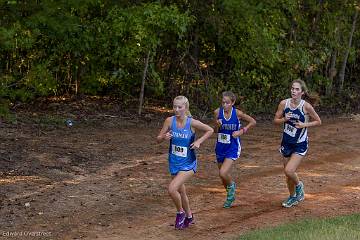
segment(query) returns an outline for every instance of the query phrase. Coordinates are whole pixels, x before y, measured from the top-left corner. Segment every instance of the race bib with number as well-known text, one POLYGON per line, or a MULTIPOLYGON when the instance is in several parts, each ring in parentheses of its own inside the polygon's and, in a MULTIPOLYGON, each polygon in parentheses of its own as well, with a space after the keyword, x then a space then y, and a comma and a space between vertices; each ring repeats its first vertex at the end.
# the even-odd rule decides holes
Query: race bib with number
POLYGON ((230 144, 230 138, 231 140, 230 134, 218 133, 218 142, 226 144, 230 144))
POLYGON ((285 124, 284 128, 284 132, 292 137, 295 137, 297 130, 298 129, 288 124, 285 124))
POLYGON ((187 147, 179 146, 172 144, 172 154, 173 154, 180 157, 187 157, 187 147))

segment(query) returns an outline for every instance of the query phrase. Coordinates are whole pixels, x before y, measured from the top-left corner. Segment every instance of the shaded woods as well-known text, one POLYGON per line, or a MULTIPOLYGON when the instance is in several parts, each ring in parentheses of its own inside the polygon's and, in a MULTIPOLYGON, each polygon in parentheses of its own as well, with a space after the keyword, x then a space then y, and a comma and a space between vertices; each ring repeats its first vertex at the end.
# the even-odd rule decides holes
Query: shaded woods
POLYGON ((272 112, 280 99, 287 95, 289 82, 295 78, 302 77, 311 89, 321 96, 321 106, 336 112, 359 111, 360 89, 360 33, 357 1, 307 1, 289 0, 255 1, 237 0, 213 1, 173 0, 149 1, 74 0, 46 1, 36 0, 8 1, 0 0, 0 96, 3 106, 16 101, 26 102, 39 97, 58 96, 90 95, 113 96, 124 102, 136 100, 140 103, 139 114, 143 105, 158 100, 167 102, 178 94, 188 95, 193 105, 205 112, 215 107, 220 93, 224 90, 231 90, 243 98, 241 104, 251 112, 262 113, 272 112))

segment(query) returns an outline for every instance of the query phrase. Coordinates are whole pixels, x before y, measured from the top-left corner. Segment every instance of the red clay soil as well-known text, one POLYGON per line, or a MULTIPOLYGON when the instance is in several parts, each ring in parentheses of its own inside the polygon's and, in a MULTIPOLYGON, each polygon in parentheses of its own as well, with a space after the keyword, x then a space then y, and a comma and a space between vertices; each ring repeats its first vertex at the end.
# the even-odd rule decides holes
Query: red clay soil
POLYGON ((167 156, 168 143, 156 144, 155 139, 162 122, 138 122, 110 115, 106 120, 92 124, 75 124, 71 129, 64 126, 53 127, 36 127, 32 124, 0 124, 0 198, 1 202, 0 217, 0 239, 186 239, 228 239, 255 229, 260 229, 306 218, 326 217, 360 212, 360 120, 356 115, 351 118, 323 119, 323 125, 309 129, 310 145, 308 154, 297 172, 305 184, 306 200, 292 209, 281 208, 281 202, 288 196, 282 170, 282 159, 278 151, 281 133, 281 127, 272 125, 271 121, 261 121, 242 138, 242 155, 236 163, 232 173, 238 185, 237 196, 234 206, 229 209, 221 208, 226 194, 219 179, 214 153, 215 135, 202 146, 198 153, 199 168, 196 174, 186 185, 196 223, 186 230, 180 231, 174 230, 175 209, 166 189, 171 178, 168 173, 167 156))

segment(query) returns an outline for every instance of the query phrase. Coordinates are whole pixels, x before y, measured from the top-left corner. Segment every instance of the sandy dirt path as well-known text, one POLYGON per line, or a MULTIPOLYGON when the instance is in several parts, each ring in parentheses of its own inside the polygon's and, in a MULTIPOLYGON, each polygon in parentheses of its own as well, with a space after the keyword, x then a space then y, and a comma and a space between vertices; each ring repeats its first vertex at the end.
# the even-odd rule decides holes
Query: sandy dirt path
POLYGON ((197 223, 183 231, 175 231, 173 225, 175 209, 167 193, 167 187, 170 177, 167 171, 167 143, 156 145, 155 138, 160 128, 159 124, 136 124, 124 126, 81 126, 70 129, 65 128, 45 130, 34 129, 27 126, 1 126, 0 133, 3 139, 0 144, 1 164, 0 186, 1 202, 0 239, 26 239, 21 234, 42 234, 41 238, 32 235, 34 239, 205 239, 227 239, 254 229, 268 227, 305 218, 324 217, 360 212, 360 121, 356 119, 343 118, 339 119, 324 119, 322 126, 310 129, 310 150, 298 172, 305 184, 306 200, 295 208, 283 209, 280 204, 287 194, 280 156, 277 150, 280 142, 281 129, 268 122, 259 122, 256 128, 243 137, 242 155, 236 163, 232 173, 238 185, 237 198, 233 207, 229 209, 221 208, 226 194, 219 180, 213 151, 215 135, 198 151, 199 162, 198 173, 187 184, 188 193, 197 223))

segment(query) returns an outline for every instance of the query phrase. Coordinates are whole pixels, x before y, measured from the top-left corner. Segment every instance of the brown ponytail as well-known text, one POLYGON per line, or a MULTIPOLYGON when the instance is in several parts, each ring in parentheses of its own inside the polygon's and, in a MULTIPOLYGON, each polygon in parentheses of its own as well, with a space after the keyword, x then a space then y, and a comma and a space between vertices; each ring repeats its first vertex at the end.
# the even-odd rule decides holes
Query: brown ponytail
POLYGON ((294 83, 299 83, 301 87, 301 89, 304 93, 302 99, 303 99, 308 102, 313 106, 317 106, 319 104, 320 98, 318 94, 312 92, 310 93, 307 87, 305 82, 303 80, 299 79, 294 79, 291 85, 294 83))
POLYGON ((222 97, 227 97, 234 103, 236 100, 236 95, 231 91, 226 91, 222 93, 222 97))

